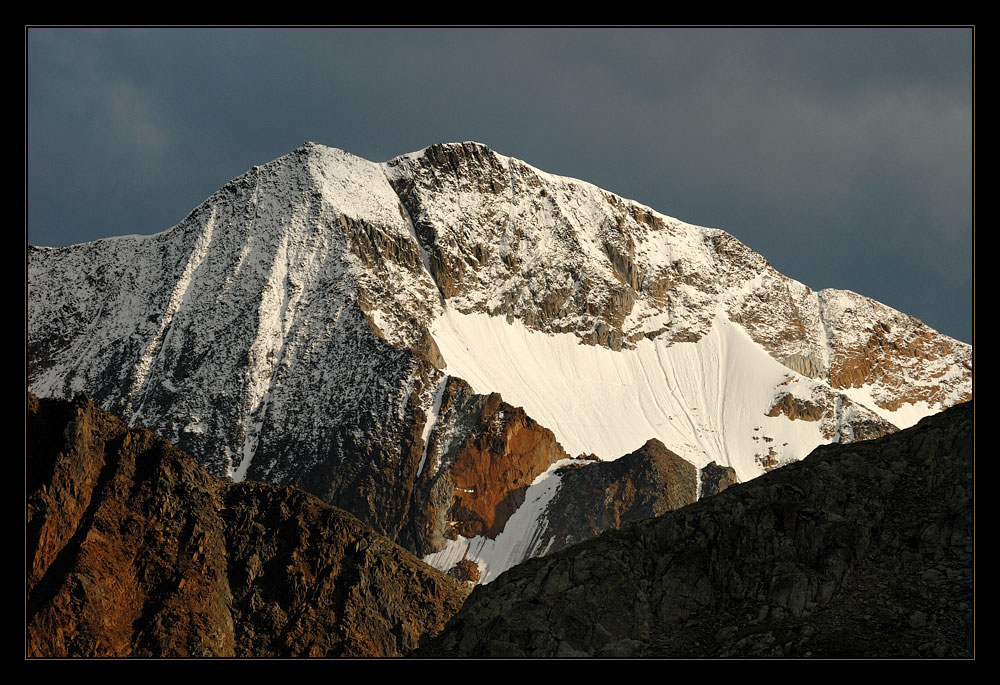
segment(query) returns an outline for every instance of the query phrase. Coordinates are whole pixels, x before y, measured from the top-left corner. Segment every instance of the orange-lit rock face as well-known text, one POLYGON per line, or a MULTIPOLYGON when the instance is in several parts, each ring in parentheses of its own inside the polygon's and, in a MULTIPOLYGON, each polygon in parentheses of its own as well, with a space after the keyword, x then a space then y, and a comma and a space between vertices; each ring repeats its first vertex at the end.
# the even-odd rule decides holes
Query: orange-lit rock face
POLYGON ((448 575, 461 581, 469 583, 473 585, 477 584, 480 579, 480 571, 478 566, 474 561, 467 559, 463 559, 457 563, 448 571, 448 575))
MULTIPOLYGON (((923 326, 909 337, 902 337, 885 323, 873 326, 863 346, 836 349, 831 361, 830 382, 833 388, 850 388, 873 384, 885 385, 891 396, 876 398, 878 405, 892 412, 904 404, 925 401, 932 405, 945 401, 945 388, 932 382, 919 384, 904 383, 904 379, 913 374, 912 369, 923 369, 930 363, 954 356, 956 351, 952 340, 923 326)), ((944 376, 948 371, 944 368, 927 372, 929 382, 944 376)), ((971 392, 961 394, 960 402, 971 398, 971 392)), ((962 366, 966 376, 971 376, 971 371, 966 364, 962 366)))
POLYGON ((26 572, 26 654, 40 657, 215 656, 400 656, 416 647, 424 632, 440 630, 463 602, 468 587, 436 571, 346 513, 296 489, 251 482, 231 484, 214 479, 177 448, 142 428, 131 428, 79 395, 72 403, 28 397, 26 572))
POLYGON ((168 656, 207 656, 233 654, 234 645, 227 584, 223 529, 211 501, 221 485, 169 444, 144 429, 131 429, 88 402, 60 403, 39 417, 39 401, 30 398, 29 461, 44 466, 30 469, 28 507, 28 653, 34 656, 119 656, 140 653, 168 656), (154 462, 170 465, 164 471, 149 468, 154 462), (182 491, 189 498, 186 506, 179 506, 182 491))
POLYGON ((773 417, 784 415, 793 420, 799 419, 809 421, 817 421, 823 418, 826 413, 826 408, 810 401, 797 398, 790 394, 786 393, 779 399, 775 401, 767 415, 773 417))
POLYGON ((449 469, 455 490, 455 500, 448 517, 456 524, 452 528, 455 533, 468 537, 483 535, 493 538, 500 533, 510 516, 523 501, 526 488, 554 462, 568 457, 549 430, 539 425, 521 410, 504 403, 497 394, 491 394, 486 401, 476 429, 465 439, 449 469))

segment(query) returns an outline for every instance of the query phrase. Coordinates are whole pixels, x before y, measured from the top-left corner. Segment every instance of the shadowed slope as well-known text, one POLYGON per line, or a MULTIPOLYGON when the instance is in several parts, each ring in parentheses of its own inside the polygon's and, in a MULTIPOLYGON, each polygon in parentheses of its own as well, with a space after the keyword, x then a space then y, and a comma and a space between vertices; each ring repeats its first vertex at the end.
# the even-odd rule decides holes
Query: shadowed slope
POLYGON ((967 657, 972 655, 972 403, 924 419, 915 427, 877 440, 816 449, 808 458, 664 516, 632 524, 548 557, 527 561, 486 586, 478 587, 461 611, 423 653, 459 656, 833 656, 866 657, 912 656, 967 657))

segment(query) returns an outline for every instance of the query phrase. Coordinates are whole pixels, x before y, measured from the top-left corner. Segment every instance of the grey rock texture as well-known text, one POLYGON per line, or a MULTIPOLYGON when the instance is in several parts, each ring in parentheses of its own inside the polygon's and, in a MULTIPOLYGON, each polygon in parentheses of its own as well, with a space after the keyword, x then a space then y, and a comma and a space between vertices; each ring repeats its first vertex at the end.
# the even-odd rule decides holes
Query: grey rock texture
POLYGON ((619 528, 626 522, 651 518, 694 502, 697 497, 697 469, 655 439, 649 441, 639 449, 614 461, 572 465, 562 470, 560 488, 545 512, 547 523, 539 547, 551 553, 596 536, 605 531, 619 528))
POLYGON ((969 402, 921 421, 917 426, 877 440, 817 448, 808 458, 659 518, 634 523, 547 557, 528 561, 474 592, 460 612, 420 653, 453 656, 874 657, 972 657, 972 513, 973 407, 969 402))

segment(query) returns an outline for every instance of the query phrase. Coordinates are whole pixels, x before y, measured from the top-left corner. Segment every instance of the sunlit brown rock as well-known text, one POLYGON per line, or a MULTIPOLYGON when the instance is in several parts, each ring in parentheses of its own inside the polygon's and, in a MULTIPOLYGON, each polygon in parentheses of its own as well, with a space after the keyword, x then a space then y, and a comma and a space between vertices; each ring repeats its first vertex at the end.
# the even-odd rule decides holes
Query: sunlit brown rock
POLYGON ((143 428, 131 428, 79 395, 71 402, 28 398, 27 503, 27 656, 398 656, 416 647, 424 633, 438 631, 463 602, 467 589, 359 522, 355 517, 297 489, 250 482, 233 484, 216 480, 175 447, 143 428))

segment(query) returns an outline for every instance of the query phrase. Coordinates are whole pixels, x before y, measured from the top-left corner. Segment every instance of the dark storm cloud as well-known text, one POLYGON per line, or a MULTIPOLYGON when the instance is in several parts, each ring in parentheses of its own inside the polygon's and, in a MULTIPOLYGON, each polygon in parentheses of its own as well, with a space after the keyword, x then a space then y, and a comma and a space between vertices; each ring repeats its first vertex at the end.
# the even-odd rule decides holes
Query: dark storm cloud
POLYGON ((580 177, 687 221, 724 228, 766 256, 777 269, 812 286, 848 288, 872 296, 965 340, 971 339, 971 32, 967 30, 564 30, 65 30, 29 30, 29 240, 39 244, 68 244, 107 235, 163 230, 229 179, 310 139, 379 161, 441 141, 476 139, 551 172, 580 177))

